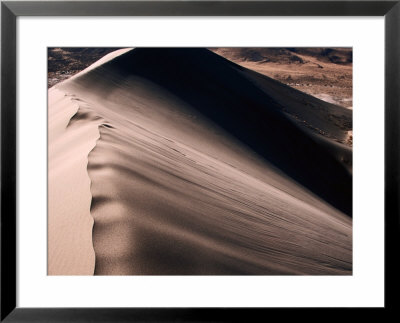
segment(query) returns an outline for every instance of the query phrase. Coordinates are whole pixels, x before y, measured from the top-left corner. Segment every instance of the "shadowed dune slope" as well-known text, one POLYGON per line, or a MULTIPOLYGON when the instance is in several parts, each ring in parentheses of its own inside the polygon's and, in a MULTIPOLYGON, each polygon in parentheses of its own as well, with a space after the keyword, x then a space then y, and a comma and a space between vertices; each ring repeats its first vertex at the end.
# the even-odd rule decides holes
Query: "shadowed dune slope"
MULTIPOLYGON (((261 156, 281 169, 290 176, 327 201, 347 214, 351 214, 352 203, 351 178, 343 166, 327 153, 307 134, 301 129, 295 127, 281 111, 293 109, 292 94, 289 87, 281 85, 280 91, 286 91, 288 98, 279 102, 246 78, 239 72, 244 69, 220 57, 205 49, 140 49, 130 51, 103 65, 95 71, 83 75, 74 81, 88 87, 93 86, 106 92, 112 79, 103 78, 104 84, 98 77, 97 73, 115 74, 118 79, 128 80, 131 75, 143 78, 154 83, 178 97, 202 115, 210 119, 256 152, 261 156)), ((335 124, 326 122, 322 123, 317 120, 312 123, 330 133, 335 132, 335 124)), ((302 97, 304 110, 310 110, 306 102, 317 100, 305 94, 302 97)), ((295 107, 299 110, 299 102, 295 107)))
MULTIPOLYGON (((341 148, 330 149, 287 113, 293 105, 289 88, 281 86, 279 97, 270 94, 257 76, 205 49, 147 49, 120 50, 120 55, 86 70, 56 87, 84 102, 85 109, 79 109, 69 123, 84 122, 88 119, 98 127, 99 139, 88 157, 88 171, 91 182, 93 229, 93 244, 96 257, 95 274, 351 274, 352 255, 351 211, 352 207, 351 174, 337 155, 341 148), (289 98, 284 100, 285 90, 289 98)), ((327 141, 341 133, 326 119, 318 127, 332 134, 327 141)), ((295 109, 304 101, 304 109, 313 98, 305 94, 297 101, 295 109)))

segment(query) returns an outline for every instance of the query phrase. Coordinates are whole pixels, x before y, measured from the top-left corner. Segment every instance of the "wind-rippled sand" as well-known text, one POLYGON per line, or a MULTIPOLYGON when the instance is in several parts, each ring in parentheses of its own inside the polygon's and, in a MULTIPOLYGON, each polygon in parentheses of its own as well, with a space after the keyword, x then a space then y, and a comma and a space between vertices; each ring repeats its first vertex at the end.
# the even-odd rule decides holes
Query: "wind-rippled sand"
POLYGON ((348 132, 337 122, 349 116, 347 110, 321 101, 238 66, 205 49, 124 49, 112 53, 71 79, 49 89, 49 256, 48 273, 52 275, 85 274, 110 275, 215 275, 269 274, 348 275, 352 273, 351 164, 351 148, 341 143, 348 132), (333 123, 326 111, 338 116, 333 123), (315 128, 326 133, 321 135, 315 128))

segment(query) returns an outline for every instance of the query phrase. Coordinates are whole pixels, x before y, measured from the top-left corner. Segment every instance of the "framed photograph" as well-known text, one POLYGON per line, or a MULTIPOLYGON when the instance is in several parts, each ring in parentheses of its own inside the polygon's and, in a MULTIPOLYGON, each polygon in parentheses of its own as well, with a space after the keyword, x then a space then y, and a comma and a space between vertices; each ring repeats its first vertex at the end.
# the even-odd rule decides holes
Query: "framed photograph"
POLYGON ((242 321, 269 311, 329 310, 374 308, 378 314, 396 308, 392 290, 398 286, 395 255, 399 253, 398 152, 400 25, 400 3, 396 1, 15 1, 1 2, 1 322, 51 321, 58 322, 113 321, 242 321))

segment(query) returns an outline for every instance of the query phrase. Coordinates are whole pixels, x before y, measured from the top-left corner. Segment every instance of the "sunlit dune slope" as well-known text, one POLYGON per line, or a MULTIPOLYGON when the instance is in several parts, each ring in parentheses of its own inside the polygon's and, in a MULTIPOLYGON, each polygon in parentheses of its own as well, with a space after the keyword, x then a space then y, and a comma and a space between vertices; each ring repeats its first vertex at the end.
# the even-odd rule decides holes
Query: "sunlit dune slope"
MULTIPOLYGON (((95 256, 94 274, 318 274, 352 274, 351 173, 341 153, 350 150, 337 142, 343 134, 337 125, 321 113, 315 118, 303 111, 302 117, 326 134, 319 134, 294 118, 295 111, 300 111, 319 104, 319 112, 329 108, 318 100, 299 92, 292 94, 291 89, 276 82, 269 86, 270 80, 228 61, 205 49, 139 49, 117 51, 76 76, 50 89, 49 96, 59 95, 61 104, 75 103, 76 111, 64 132, 84 126, 98 131, 98 139, 91 135, 81 138, 88 143, 86 151, 87 171, 91 183, 85 187, 92 197, 88 213, 93 219, 93 244, 95 256)), ((64 142, 62 149, 74 151, 79 142, 64 142)))

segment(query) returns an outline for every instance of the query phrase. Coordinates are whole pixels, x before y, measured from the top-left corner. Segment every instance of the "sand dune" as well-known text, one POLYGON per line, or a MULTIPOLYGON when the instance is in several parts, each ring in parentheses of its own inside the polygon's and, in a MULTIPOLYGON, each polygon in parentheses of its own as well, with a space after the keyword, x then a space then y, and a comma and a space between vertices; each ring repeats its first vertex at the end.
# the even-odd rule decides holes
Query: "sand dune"
POLYGON ((348 135, 343 123, 350 118, 340 108, 314 98, 237 65, 205 49, 139 49, 115 51, 81 73, 49 90, 49 274, 94 274, 105 275, 146 274, 210 275, 221 274, 352 274, 352 205, 351 148, 340 143, 348 135))

